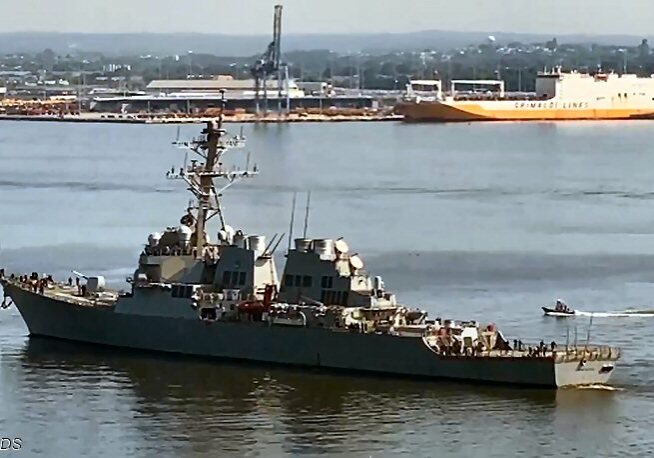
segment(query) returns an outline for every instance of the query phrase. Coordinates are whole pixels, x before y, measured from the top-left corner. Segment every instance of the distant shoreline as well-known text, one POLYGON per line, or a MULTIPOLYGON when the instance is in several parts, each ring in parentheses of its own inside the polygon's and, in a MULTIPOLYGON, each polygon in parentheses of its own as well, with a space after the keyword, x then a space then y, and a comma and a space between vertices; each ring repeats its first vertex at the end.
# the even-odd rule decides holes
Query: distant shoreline
MULTIPOLYGON (((67 54, 74 43, 76 49, 112 55, 127 55, 160 54, 170 55, 185 54, 190 50, 199 53, 237 57, 258 56, 269 41, 267 28, 259 34, 247 35, 182 32, 160 33, 137 33, 133 32, 113 33, 20 31, 0 33, 0 52, 7 54, 19 52, 41 52, 46 48, 51 48, 57 53, 67 54)), ((494 36, 500 44, 515 41, 526 43, 543 42, 557 36, 560 43, 629 46, 639 43, 642 38, 654 38, 647 33, 603 33, 598 34, 516 31, 510 32, 495 30, 460 31, 448 30, 419 30, 413 31, 387 33, 381 32, 339 33, 284 33, 284 52, 315 50, 330 50, 336 52, 392 52, 402 50, 419 50, 435 48, 442 50, 458 48, 485 41, 489 35, 494 36)))
MULTIPOLYGON (((184 124, 203 123, 216 118, 212 117, 166 117, 127 115, 119 115, 107 113, 85 113, 81 115, 67 115, 63 116, 45 115, 0 115, 0 121, 60 122, 83 123, 111 123, 134 124, 184 124)), ((400 121, 404 118, 400 115, 367 116, 363 115, 336 115, 332 116, 315 114, 305 115, 274 116, 258 117, 254 115, 239 115, 224 116, 224 121, 231 123, 295 123, 318 122, 364 122, 400 121)))

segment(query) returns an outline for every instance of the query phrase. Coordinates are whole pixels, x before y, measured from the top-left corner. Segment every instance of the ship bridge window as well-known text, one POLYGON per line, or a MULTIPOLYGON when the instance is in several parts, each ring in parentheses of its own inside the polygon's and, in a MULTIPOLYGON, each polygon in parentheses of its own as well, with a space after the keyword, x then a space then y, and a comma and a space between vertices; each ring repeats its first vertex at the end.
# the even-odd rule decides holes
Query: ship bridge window
POLYGON ((283 280, 284 286, 291 287, 303 287, 307 288, 312 286, 312 277, 305 275, 306 276, 298 275, 285 275, 283 280))
POLYGON ((227 271, 223 271, 223 286, 241 286, 245 285, 246 281, 246 272, 227 271))
POLYGON ((347 291, 342 291, 322 290, 321 295, 321 303, 328 305, 338 305, 345 306, 347 305, 348 293, 347 291))
POLYGON ((321 283, 321 287, 326 289, 330 289, 333 288, 333 277, 329 276, 322 276, 321 283))
POLYGON ((171 293, 172 297, 189 298, 193 295, 193 286, 191 285, 173 285, 172 288, 171 293))

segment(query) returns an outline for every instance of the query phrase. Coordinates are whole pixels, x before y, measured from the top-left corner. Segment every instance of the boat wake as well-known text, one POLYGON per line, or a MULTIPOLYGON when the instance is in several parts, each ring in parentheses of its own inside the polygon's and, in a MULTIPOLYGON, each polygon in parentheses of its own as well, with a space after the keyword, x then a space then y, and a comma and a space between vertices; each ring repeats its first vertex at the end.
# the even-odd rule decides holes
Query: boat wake
POLYGON ((654 310, 628 310, 620 311, 598 312, 594 312, 575 310, 575 316, 584 316, 601 318, 604 317, 608 318, 613 317, 654 317, 654 310))
POLYGON ((612 386, 603 384, 592 384, 588 385, 584 385, 576 387, 574 388, 578 389, 587 390, 610 391, 612 392, 615 391, 624 391, 624 389, 622 388, 612 386))

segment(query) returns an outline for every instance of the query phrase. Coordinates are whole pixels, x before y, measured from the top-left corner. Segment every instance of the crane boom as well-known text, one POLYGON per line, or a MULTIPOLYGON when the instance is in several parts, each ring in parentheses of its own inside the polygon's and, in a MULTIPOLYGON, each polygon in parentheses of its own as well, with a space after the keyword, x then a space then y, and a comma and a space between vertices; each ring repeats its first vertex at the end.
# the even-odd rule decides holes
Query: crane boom
POLYGON ((281 99, 282 88, 281 79, 281 35, 282 5, 275 5, 274 9, 273 26, 273 36, 272 40, 268 45, 265 51, 250 69, 250 71, 255 81, 255 102, 257 115, 260 110, 260 92, 263 88, 264 115, 268 110, 267 89, 267 81, 269 75, 277 73, 278 85, 278 99, 281 99))

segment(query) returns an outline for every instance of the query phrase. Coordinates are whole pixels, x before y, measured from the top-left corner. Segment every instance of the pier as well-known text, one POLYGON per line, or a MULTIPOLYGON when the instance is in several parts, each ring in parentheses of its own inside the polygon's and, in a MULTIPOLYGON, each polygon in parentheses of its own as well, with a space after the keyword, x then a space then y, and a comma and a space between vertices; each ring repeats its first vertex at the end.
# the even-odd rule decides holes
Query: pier
MULTIPOLYGON (((127 114, 105 113, 80 113, 78 114, 0 114, 0 121, 31 121, 54 122, 103 123, 146 124, 188 124, 203 123, 216 118, 212 116, 201 115, 203 116, 177 114, 127 114)), ((404 117, 391 113, 371 113, 367 114, 333 113, 328 114, 324 113, 293 113, 286 115, 280 115, 276 113, 271 113, 266 116, 259 116, 249 113, 240 113, 231 115, 225 115, 224 122, 235 123, 269 123, 273 124, 286 123, 329 122, 367 122, 400 121, 404 117)))

